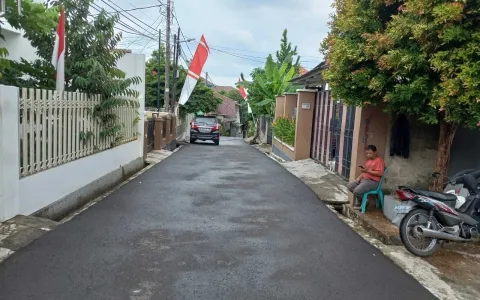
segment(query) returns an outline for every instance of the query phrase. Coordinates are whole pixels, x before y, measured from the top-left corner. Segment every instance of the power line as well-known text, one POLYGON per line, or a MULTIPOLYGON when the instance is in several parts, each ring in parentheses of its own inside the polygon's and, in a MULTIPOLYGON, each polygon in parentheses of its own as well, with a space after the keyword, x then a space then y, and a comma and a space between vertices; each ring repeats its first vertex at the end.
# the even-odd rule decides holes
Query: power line
MULTIPOLYGON (((177 24, 180 29, 180 32, 184 40, 187 40, 182 30, 177 17, 176 15, 175 6, 172 12, 172 14, 177 24)), ((188 43, 186 45, 192 57, 193 57, 193 55, 192 51, 191 51, 189 46, 188 43)))
MULTIPOLYGON (((155 38, 149 35, 144 34, 144 33, 120 20, 118 20, 117 24, 126 28, 131 31, 128 31, 122 28, 119 28, 115 26, 115 30, 116 29, 122 32, 130 34, 149 39, 154 41, 158 41, 158 38, 155 38)), ((111 15, 115 13, 110 13, 106 11, 101 7, 98 4, 92 3, 92 8, 93 8, 98 12, 104 12, 111 15)), ((139 28, 147 33, 151 34, 150 32, 143 27, 136 24, 139 28)), ((127 16, 126 18, 135 24, 137 22, 134 22, 130 19, 127 16)), ((122 14, 119 14, 124 17, 126 17, 122 14)), ((156 33, 154 36, 156 37, 156 33)), ((154 28, 151 29, 155 30, 154 28)), ((149 27, 151 27, 150 24, 149 27)), ((164 40, 161 41, 164 42, 164 40)), ((114 9, 117 11, 115 8, 114 9)))
MULTIPOLYGON (((137 11, 153 8, 157 7, 161 7, 163 5, 159 4, 156 4, 158 5, 154 5, 142 7, 135 7, 131 9, 123 9, 116 12, 124 12, 137 11)), ((107 13, 116 13, 114 12, 108 12, 107 10, 107 13)))
MULTIPOLYGON (((120 20, 118 20, 118 24, 134 32, 130 32, 117 28, 116 26, 115 28, 121 31, 123 31, 130 34, 135 34, 144 36, 148 38, 153 39, 151 36, 146 35, 135 28, 125 23, 120 20)), ((91 3, 92 5, 91 7, 95 9, 98 12, 104 12, 108 14, 105 10, 96 4, 95 3, 91 3)), ((139 26, 142 29, 146 32, 148 32, 148 30, 139 26)))
MULTIPOLYGON (((134 23, 137 23, 131 19, 121 12, 119 11, 104 0, 101 0, 102 2, 108 6, 113 9, 118 13, 126 18, 130 21, 134 23)), ((152 30, 155 31, 155 28, 147 24, 130 13, 129 12, 125 12, 129 15, 152 30)), ((110 2, 118 8, 122 9, 121 7, 116 4, 112 1, 110 0, 106 0, 110 2)), ((139 27, 140 27, 138 24, 136 25, 139 27)), ((146 30, 147 32, 149 31, 147 30, 146 30)), ((144 29, 143 27, 142 29, 144 29)))

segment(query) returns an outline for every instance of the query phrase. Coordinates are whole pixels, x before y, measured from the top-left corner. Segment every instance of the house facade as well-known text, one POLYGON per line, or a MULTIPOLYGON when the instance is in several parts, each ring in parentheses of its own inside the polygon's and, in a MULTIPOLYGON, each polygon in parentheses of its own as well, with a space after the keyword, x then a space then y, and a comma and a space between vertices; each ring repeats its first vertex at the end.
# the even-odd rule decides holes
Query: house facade
MULTIPOLYGON (((393 134, 395 124, 400 116, 386 113, 383 106, 375 106, 355 107, 346 105, 339 99, 335 99, 332 95, 328 85, 322 78, 321 73, 327 66, 323 63, 291 82, 303 85, 305 89, 292 94, 286 94, 277 98, 276 117, 285 116, 296 118, 297 134, 309 135, 309 139, 299 144, 296 139, 295 146, 289 148, 274 139, 273 152, 284 154, 282 158, 289 160, 305 159, 309 157, 333 170, 346 180, 351 181, 360 175, 359 165, 363 165, 366 159, 365 150, 368 145, 372 144, 377 147, 379 155, 384 158, 388 169, 384 186, 387 192, 391 192, 399 185, 407 185, 427 187, 432 179, 431 175, 434 169, 439 137, 439 127, 421 123, 416 116, 405 116, 407 125, 409 145, 407 153, 398 154, 394 146, 395 138, 393 134), (308 147, 310 151, 308 157, 295 155, 296 149, 308 147), (305 91, 315 94, 311 107, 305 99, 305 91), (307 118, 308 126, 299 118, 307 118)), ((449 169, 449 175, 467 168, 480 168, 480 158, 477 154, 480 150, 480 132, 459 128, 453 144, 449 169)))

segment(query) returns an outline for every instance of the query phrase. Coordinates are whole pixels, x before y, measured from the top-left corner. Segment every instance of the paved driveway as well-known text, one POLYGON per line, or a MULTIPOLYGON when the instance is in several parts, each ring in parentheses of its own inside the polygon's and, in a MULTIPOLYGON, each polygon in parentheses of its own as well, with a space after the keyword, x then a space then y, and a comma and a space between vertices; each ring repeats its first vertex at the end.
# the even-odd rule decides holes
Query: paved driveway
POLYGON ((279 165, 240 140, 224 138, 219 147, 207 145, 189 145, 124 186, 88 210, 17 252, 0 266, 0 300, 11 300, 140 299, 242 299, 357 299, 381 300, 390 299, 435 299, 431 294, 338 219, 305 185, 279 165))

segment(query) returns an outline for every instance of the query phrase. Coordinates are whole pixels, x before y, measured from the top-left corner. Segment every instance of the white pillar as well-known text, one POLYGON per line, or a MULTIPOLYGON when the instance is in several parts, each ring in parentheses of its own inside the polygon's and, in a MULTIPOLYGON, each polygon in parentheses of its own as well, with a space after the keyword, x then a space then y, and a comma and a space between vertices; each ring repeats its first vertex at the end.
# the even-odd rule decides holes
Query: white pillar
POLYGON ((14 217, 19 212, 19 191, 20 169, 19 128, 19 89, 16 87, 0 85, 0 222, 14 217))

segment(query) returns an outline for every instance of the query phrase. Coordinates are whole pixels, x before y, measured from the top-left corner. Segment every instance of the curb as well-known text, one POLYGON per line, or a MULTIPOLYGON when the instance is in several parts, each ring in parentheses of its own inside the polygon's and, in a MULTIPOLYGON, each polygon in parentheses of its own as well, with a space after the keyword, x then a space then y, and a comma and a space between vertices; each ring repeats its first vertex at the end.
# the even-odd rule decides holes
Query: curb
POLYGON ((365 218, 361 212, 355 210, 349 205, 343 205, 342 210, 342 215, 350 219, 356 223, 371 234, 372 236, 386 245, 397 246, 401 246, 403 245, 400 239, 399 235, 390 235, 383 232, 374 226, 370 224, 370 222, 365 218))

